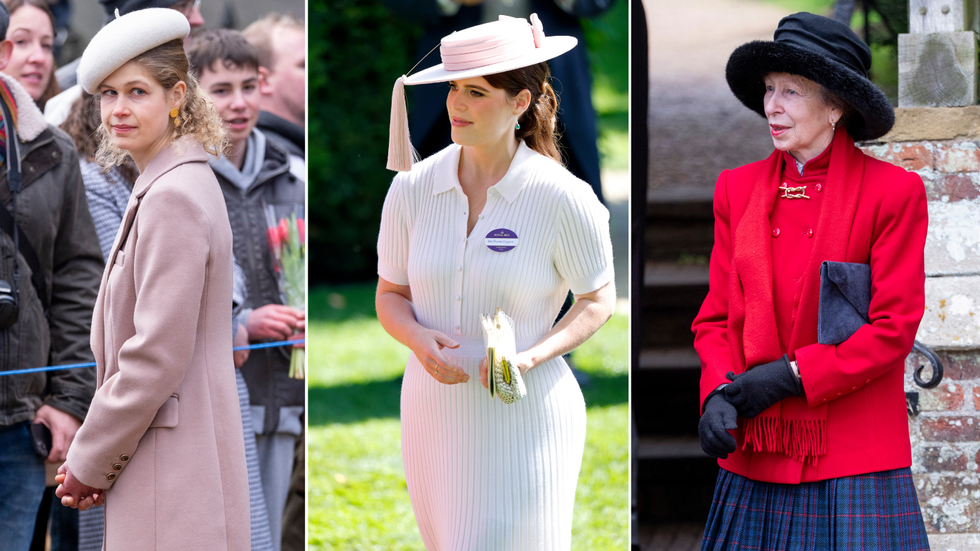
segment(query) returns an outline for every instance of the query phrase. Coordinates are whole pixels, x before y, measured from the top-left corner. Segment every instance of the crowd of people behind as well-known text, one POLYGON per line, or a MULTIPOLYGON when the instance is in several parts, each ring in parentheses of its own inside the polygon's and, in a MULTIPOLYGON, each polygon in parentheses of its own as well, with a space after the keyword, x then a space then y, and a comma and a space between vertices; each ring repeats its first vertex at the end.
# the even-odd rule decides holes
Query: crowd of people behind
MULTIPOLYGON (((96 369, 80 368, 7 375, 6 371, 93 362, 90 332, 105 261, 112 251, 140 172, 133 158, 105 170, 105 129, 99 96, 86 93, 77 81, 78 59, 55 68, 56 16, 48 0, 4 0, 9 16, 0 10, 0 31, 7 30, 0 47, 0 100, 6 112, 0 132, 0 199, 7 208, 0 210, 0 381, 0 486, 8 497, 0 506, 0 536, 6 550, 44 549, 47 534, 53 551, 103 549, 104 507, 77 499, 64 508, 55 496, 55 476, 87 414, 96 389, 96 369), (45 450, 44 428, 51 434, 45 450)), ((305 312, 284 304, 267 238, 267 215, 289 211, 303 217, 305 194, 305 36, 303 21, 291 15, 271 13, 240 31, 205 27, 198 0, 101 0, 106 22, 146 8, 170 8, 183 14, 193 32, 183 41, 191 73, 218 112, 227 142, 223 154, 208 158, 224 199, 233 238, 235 299, 232 329, 235 345, 305 338, 305 312)), ((248 478, 251 550, 304 549, 304 424, 305 382, 289 377, 290 347, 284 346, 234 353, 248 478)), ((130 457, 124 453, 110 469, 120 472, 130 457)), ((63 466, 56 481, 66 480, 63 466)))

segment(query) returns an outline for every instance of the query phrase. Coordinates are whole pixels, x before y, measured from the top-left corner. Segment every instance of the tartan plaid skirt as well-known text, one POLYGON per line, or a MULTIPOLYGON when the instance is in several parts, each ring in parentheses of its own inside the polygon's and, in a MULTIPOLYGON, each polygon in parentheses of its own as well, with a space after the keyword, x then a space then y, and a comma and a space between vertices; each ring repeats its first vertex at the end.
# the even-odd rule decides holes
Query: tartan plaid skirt
POLYGON ((702 551, 743 550, 764 551, 835 550, 916 551, 929 549, 923 518, 919 507, 910 469, 905 468, 800 484, 784 484, 760 482, 720 469, 709 516, 702 543, 702 551))

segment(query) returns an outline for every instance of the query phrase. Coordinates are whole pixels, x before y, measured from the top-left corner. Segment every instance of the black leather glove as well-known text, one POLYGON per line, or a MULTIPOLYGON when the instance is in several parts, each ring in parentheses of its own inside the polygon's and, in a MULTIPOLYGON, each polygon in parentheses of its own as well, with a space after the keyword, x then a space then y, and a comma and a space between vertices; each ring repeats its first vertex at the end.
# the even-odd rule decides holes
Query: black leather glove
POLYGON ((737 415, 735 407, 726 400, 723 392, 719 391, 710 394, 706 402, 699 424, 699 440, 703 451, 710 456, 723 459, 736 450, 736 439, 727 431, 737 429, 737 415))
POLYGON ((787 397, 804 395, 801 381, 793 374, 787 355, 781 358, 772 362, 756 366, 743 373, 735 376, 732 371, 727 374, 727 378, 733 382, 722 389, 727 400, 733 405, 740 415, 746 418, 753 418, 774 404, 787 397))

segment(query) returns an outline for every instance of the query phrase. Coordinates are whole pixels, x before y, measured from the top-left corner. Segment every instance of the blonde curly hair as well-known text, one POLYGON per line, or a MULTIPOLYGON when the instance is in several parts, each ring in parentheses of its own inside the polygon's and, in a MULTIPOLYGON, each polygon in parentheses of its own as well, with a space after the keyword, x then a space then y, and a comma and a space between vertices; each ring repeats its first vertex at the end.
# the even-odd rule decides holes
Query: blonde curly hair
MULTIPOLYGON (((200 89, 197 79, 190 73, 188 60, 185 53, 182 40, 176 39, 142 53, 131 60, 139 65, 166 90, 171 90, 178 82, 183 81, 187 87, 184 100, 180 106, 178 117, 170 120, 169 124, 172 131, 171 147, 180 137, 190 135, 203 145, 206 152, 217 157, 224 151, 227 143, 221 119, 217 109, 208 96, 200 89)), ((127 152, 116 147, 110 138, 103 121, 98 129, 101 140, 95 155, 96 161, 106 169, 122 164, 128 156, 127 152)))

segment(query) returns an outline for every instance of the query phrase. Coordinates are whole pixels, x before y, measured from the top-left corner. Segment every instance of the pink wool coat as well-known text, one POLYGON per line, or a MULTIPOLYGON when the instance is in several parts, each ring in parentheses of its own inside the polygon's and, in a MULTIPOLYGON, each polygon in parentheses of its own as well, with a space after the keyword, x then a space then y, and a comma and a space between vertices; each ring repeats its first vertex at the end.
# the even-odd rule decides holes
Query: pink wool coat
POLYGON ((70 470, 82 483, 106 490, 105 550, 247 551, 250 547, 249 502, 242 423, 233 365, 231 329, 232 281, 232 236, 223 197, 200 144, 184 137, 175 148, 166 147, 152 159, 134 186, 123 224, 108 258, 93 316, 91 343, 97 363, 97 390, 88 415, 69 450, 67 462, 70 470))

